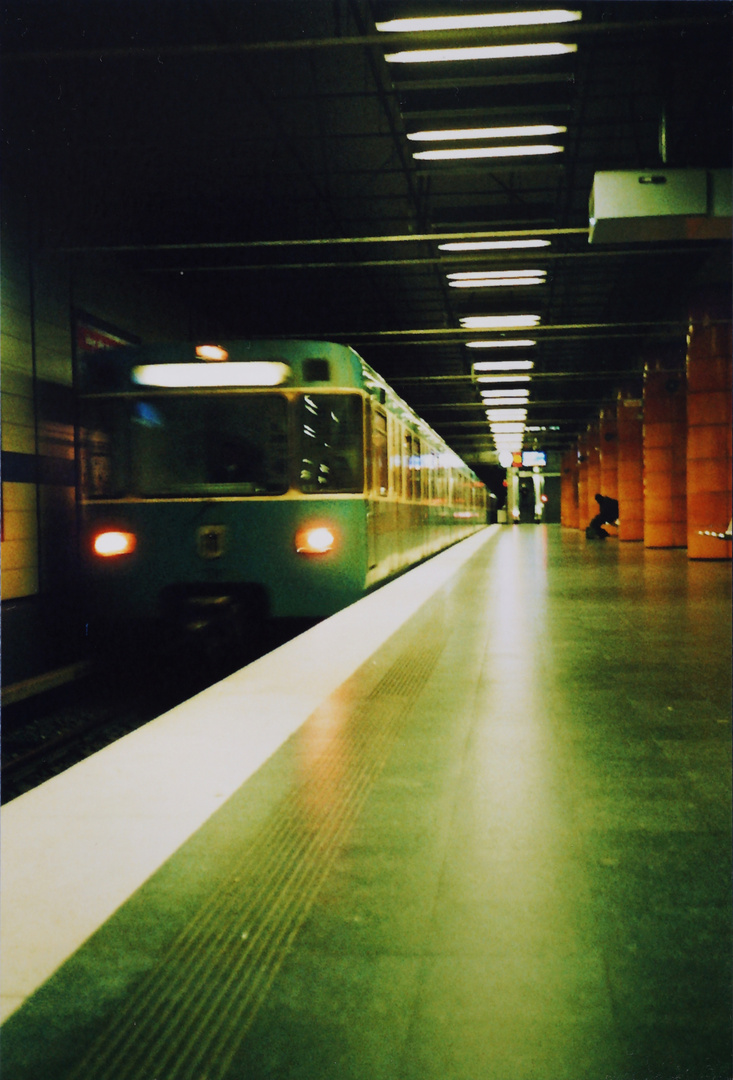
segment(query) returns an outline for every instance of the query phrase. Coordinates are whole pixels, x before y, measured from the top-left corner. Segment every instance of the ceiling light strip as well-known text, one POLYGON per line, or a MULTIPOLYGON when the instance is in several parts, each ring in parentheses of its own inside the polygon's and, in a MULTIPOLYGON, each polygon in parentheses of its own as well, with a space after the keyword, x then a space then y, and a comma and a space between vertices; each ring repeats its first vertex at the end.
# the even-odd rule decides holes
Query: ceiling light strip
POLYGON ((522 26, 531 26, 572 22, 582 19, 582 12, 563 9, 548 9, 498 13, 484 13, 467 15, 400 18, 376 23, 377 32, 405 33, 522 26))
POLYGON ((534 314, 509 314, 505 315, 487 315, 462 317, 460 321, 464 329, 517 329, 527 327, 536 327, 540 322, 541 316, 534 314))
POLYGON ((392 63, 413 63, 460 62, 482 60, 499 60, 553 56, 577 52, 576 43, 546 42, 505 45, 471 46, 448 48, 408 50, 385 54, 385 61, 392 63))
POLYGON ((555 135, 567 132, 567 127, 558 125, 541 125, 537 124, 520 126, 464 129, 430 130, 419 131, 407 134, 407 139, 411 141, 453 141, 504 138, 524 138, 555 135))
POLYGON ((430 150, 413 153, 413 158, 417 160, 457 160, 480 159, 503 157, 538 156, 546 156, 564 152, 564 147, 550 144, 535 144, 533 145, 459 148, 440 150, 430 150))
POLYGON ((477 362, 473 364, 473 369, 474 373, 490 372, 532 370, 534 366, 534 361, 530 360, 507 360, 505 361, 487 361, 477 362))
POLYGON ((512 277, 513 278, 527 278, 546 275, 547 270, 532 269, 500 270, 460 271, 448 273, 447 276, 449 280, 465 280, 488 279, 512 277))
POLYGON ((439 250, 444 251, 483 251, 504 250, 516 248, 537 248, 549 246, 551 241, 539 238, 535 233, 535 238, 498 240, 463 240, 438 244, 439 250))
POLYGON ((511 277, 506 277, 493 279, 485 278, 474 280, 469 280, 451 281, 448 283, 450 288, 478 289, 494 287, 517 287, 522 286, 527 287, 535 285, 542 285, 547 284, 546 278, 538 276, 525 278, 511 277))
MULTIPOLYGON (((476 349, 529 347, 536 346, 537 342, 531 339, 522 339, 506 340, 498 339, 496 340, 480 340, 465 342, 466 347, 476 349)), ((490 362, 477 362, 473 365, 476 369, 487 370, 493 368, 503 367, 532 366, 532 361, 503 361, 490 362)))

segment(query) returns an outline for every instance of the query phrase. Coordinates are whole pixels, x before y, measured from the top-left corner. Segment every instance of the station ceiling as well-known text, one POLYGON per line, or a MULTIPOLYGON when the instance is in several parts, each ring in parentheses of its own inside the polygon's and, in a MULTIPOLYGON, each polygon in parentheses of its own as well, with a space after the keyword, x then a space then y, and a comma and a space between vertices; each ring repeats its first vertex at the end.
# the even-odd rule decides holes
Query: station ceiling
POLYGON ((181 334, 205 338, 295 336, 351 343, 468 461, 486 461, 495 449, 481 390, 529 389, 524 447, 566 448, 622 387, 637 388, 646 358, 684 354, 688 301, 698 285, 728 274, 731 255, 726 239, 589 244, 589 198, 596 171, 731 167, 731 3, 623 0, 569 5, 582 18, 560 24, 401 32, 377 28, 407 16, 515 13, 544 5, 392 0, 92 0, 75 3, 15 0, 2 4, 4 166, 36 211, 42 244, 71 252, 76 261, 111 260, 186 298, 192 322, 181 334), (495 54, 468 59, 399 62, 388 57, 411 50, 537 44, 570 47, 539 56, 495 54), (472 365, 507 358, 533 361, 529 382, 478 383, 472 365), (478 331, 461 323, 465 317, 539 315, 536 326, 478 331), (474 285, 449 274, 510 271, 514 283, 474 285), (500 243, 543 239, 544 246, 443 249, 442 243, 500 243), (415 157, 426 151, 466 148, 493 152, 484 158, 415 157), (535 345, 477 348, 468 342, 534 340, 535 345), (520 155, 529 145, 553 148, 520 155), (540 125, 538 133, 506 130, 540 125))

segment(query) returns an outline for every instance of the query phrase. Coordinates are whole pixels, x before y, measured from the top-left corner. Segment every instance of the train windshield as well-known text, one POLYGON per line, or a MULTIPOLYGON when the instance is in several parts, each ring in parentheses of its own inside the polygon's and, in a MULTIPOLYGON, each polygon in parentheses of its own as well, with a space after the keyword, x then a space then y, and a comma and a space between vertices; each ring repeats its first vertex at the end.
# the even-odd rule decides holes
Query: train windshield
POLYGON ((269 393, 252 395, 153 395, 148 398, 111 398, 92 401, 85 427, 84 485, 88 497, 99 498, 216 495, 280 495, 288 490, 288 402, 283 394, 269 393))
POLYGON ((305 494, 360 493, 363 489, 362 397, 357 393, 302 393, 289 403, 285 395, 277 392, 236 394, 178 394, 156 393, 146 397, 112 395, 87 400, 83 437, 83 480, 86 497, 94 499, 218 496, 280 496, 295 487, 305 494))

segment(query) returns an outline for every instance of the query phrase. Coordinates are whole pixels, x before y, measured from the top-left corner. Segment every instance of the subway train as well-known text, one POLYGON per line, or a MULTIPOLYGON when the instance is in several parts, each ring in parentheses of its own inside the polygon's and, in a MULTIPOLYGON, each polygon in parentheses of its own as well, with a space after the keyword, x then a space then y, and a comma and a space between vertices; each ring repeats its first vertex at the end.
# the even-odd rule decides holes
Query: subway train
POLYGON ((189 343, 132 346, 100 351, 79 360, 82 539, 87 623, 93 642, 113 644, 132 631, 136 641, 160 641, 162 636, 226 629, 247 639, 275 620, 316 620, 331 615, 395 575, 486 525, 486 489, 476 475, 352 348, 328 342, 255 340, 208 345, 189 343))

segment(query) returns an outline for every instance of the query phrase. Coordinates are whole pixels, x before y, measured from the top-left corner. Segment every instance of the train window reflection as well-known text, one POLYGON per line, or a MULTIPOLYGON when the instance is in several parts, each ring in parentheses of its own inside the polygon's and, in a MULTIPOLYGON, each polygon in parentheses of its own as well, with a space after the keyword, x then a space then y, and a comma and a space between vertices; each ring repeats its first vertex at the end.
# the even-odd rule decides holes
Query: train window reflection
POLYGON ((299 487, 305 494, 325 492, 361 492, 363 488, 362 406, 361 396, 354 394, 313 394, 303 394, 297 401, 296 429, 299 439, 299 487))

